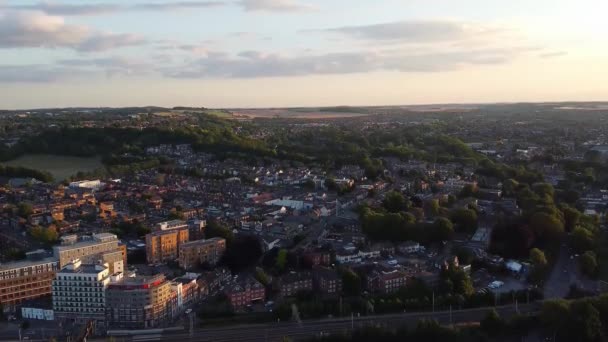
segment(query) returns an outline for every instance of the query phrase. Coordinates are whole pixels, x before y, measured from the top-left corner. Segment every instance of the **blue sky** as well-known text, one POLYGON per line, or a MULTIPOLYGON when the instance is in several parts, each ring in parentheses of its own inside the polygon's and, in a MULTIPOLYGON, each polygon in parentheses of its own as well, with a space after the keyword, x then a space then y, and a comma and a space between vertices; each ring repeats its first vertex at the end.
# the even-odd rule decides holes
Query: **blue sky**
POLYGON ((59 106, 187 105, 217 107, 307 106, 344 104, 367 105, 454 102, 536 101, 552 100, 608 100, 608 91, 603 82, 608 71, 608 24, 604 17, 608 10, 608 2, 601 0, 244 0, 171 1, 149 0, 40 1, 0 0, 0 102, 4 108, 25 108, 59 106))

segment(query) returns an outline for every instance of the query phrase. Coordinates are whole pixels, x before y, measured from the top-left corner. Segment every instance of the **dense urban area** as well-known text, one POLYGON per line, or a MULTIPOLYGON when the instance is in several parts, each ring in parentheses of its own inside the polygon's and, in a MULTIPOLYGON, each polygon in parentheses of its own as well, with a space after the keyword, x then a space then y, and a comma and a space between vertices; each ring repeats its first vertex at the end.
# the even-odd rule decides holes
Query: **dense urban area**
POLYGON ((608 106, 596 103, 513 104, 392 107, 355 107, 224 110, 185 107, 83 108, 0 111, 0 340, 79 341, 89 340, 296 341, 604 341, 608 334, 608 236, 606 214, 608 207, 608 106))

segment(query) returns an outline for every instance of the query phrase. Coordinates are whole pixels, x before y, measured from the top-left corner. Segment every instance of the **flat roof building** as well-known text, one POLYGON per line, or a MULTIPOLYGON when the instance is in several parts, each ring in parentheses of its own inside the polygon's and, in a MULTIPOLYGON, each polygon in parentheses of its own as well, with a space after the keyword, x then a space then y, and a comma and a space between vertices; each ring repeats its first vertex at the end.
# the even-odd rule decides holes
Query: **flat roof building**
POLYGON ((70 319, 80 323, 86 323, 91 320, 95 322, 97 327, 103 326, 105 319, 105 290, 110 281, 109 265, 88 264, 84 264, 78 259, 72 262, 59 271, 56 276, 52 286, 53 302, 53 307, 56 319, 70 319))
POLYGON ((126 248, 120 242, 116 235, 108 233, 101 233, 90 236, 68 236, 62 239, 63 243, 53 247, 53 252, 54 256, 59 262, 59 267, 62 268, 77 259, 86 264, 92 264, 97 263, 99 264, 108 263, 110 268, 110 273, 121 272, 126 265, 126 248), (122 260, 122 265, 116 263, 122 260))
POLYGON ((39 260, 27 260, 5 263, 0 265, 0 304, 7 310, 14 311, 16 306, 25 301, 45 296, 51 295, 51 288, 52 282, 59 268, 58 261, 54 258, 46 258, 39 260))
POLYGON ((167 230, 161 230, 150 233, 146 235, 146 257, 149 264, 163 263, 165 262, 177 260, 179 255, 179 248, 181 245, 189 240, 189 231, 187 226, 183 227, 178 227, 167 230))
POLYGON ((106 322, 108 327, 120 329, 142 329, 158 327, 168 322, 173 305, 172 300, 171 282, 166 279, 164 275, 161 274, 153 276, 119 277, 119 279, 110 283, 106 290, 106 322))
POLYGON ((207 263, 211 265, 214 265, 218 263, 226 250, 226 241, 224 238, 216 237, 210 239, 187 242, 180 245, 179 250, 179 266, 185 269, 190 269, 201 264, 207 263))

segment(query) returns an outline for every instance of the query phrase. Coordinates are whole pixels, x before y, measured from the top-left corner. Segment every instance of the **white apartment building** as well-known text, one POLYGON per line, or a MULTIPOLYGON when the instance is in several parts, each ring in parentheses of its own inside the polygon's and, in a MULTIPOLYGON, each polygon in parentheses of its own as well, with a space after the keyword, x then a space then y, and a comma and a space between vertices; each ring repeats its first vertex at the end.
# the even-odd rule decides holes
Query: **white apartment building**
POLYGON ((105 320, 105 290, 110 282, 110 273, 108 265, 84 264, 78 259, 65 266, 62 270, 58 272, 52 286, 52 295, 53 307, 56 319, 73 319, 80 323, 84 323, 93 320, 97 326, 102 325, 105 320))
POLYGON ((80 236, 73 235, 62 238, 62 244, 53 247, 53 251, 54 257, 58 259, 60 268, 64 267, 74 260, 78 259, 85 264, 93 264, 102 261, 109 264, 111 273, 122 272, 126 262, 122 254, 123 250, 119 244, 120 242, 116 235, 108 233, 98 233, 91 236, 80 236), (120 265, 115 263, 121 261, 120 265))

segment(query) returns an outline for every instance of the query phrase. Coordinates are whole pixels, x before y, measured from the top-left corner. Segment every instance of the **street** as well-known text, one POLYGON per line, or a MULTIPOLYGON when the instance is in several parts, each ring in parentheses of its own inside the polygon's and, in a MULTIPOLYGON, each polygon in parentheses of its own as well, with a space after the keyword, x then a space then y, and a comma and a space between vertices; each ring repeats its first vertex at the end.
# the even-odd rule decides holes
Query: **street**
POLYGON ((597 286, 596 282, 588 279, 581 274, 580 274, 577 257, 571 258, 571 252, 566 243, 564 242, 561 246, 558 259, 555 264, 548 279, 545 281, 544 294, 544 299, 561 298, 565 298, 569 292, 571 284, 576 284, 579 288, 591 291, 597 290, 597 286))

